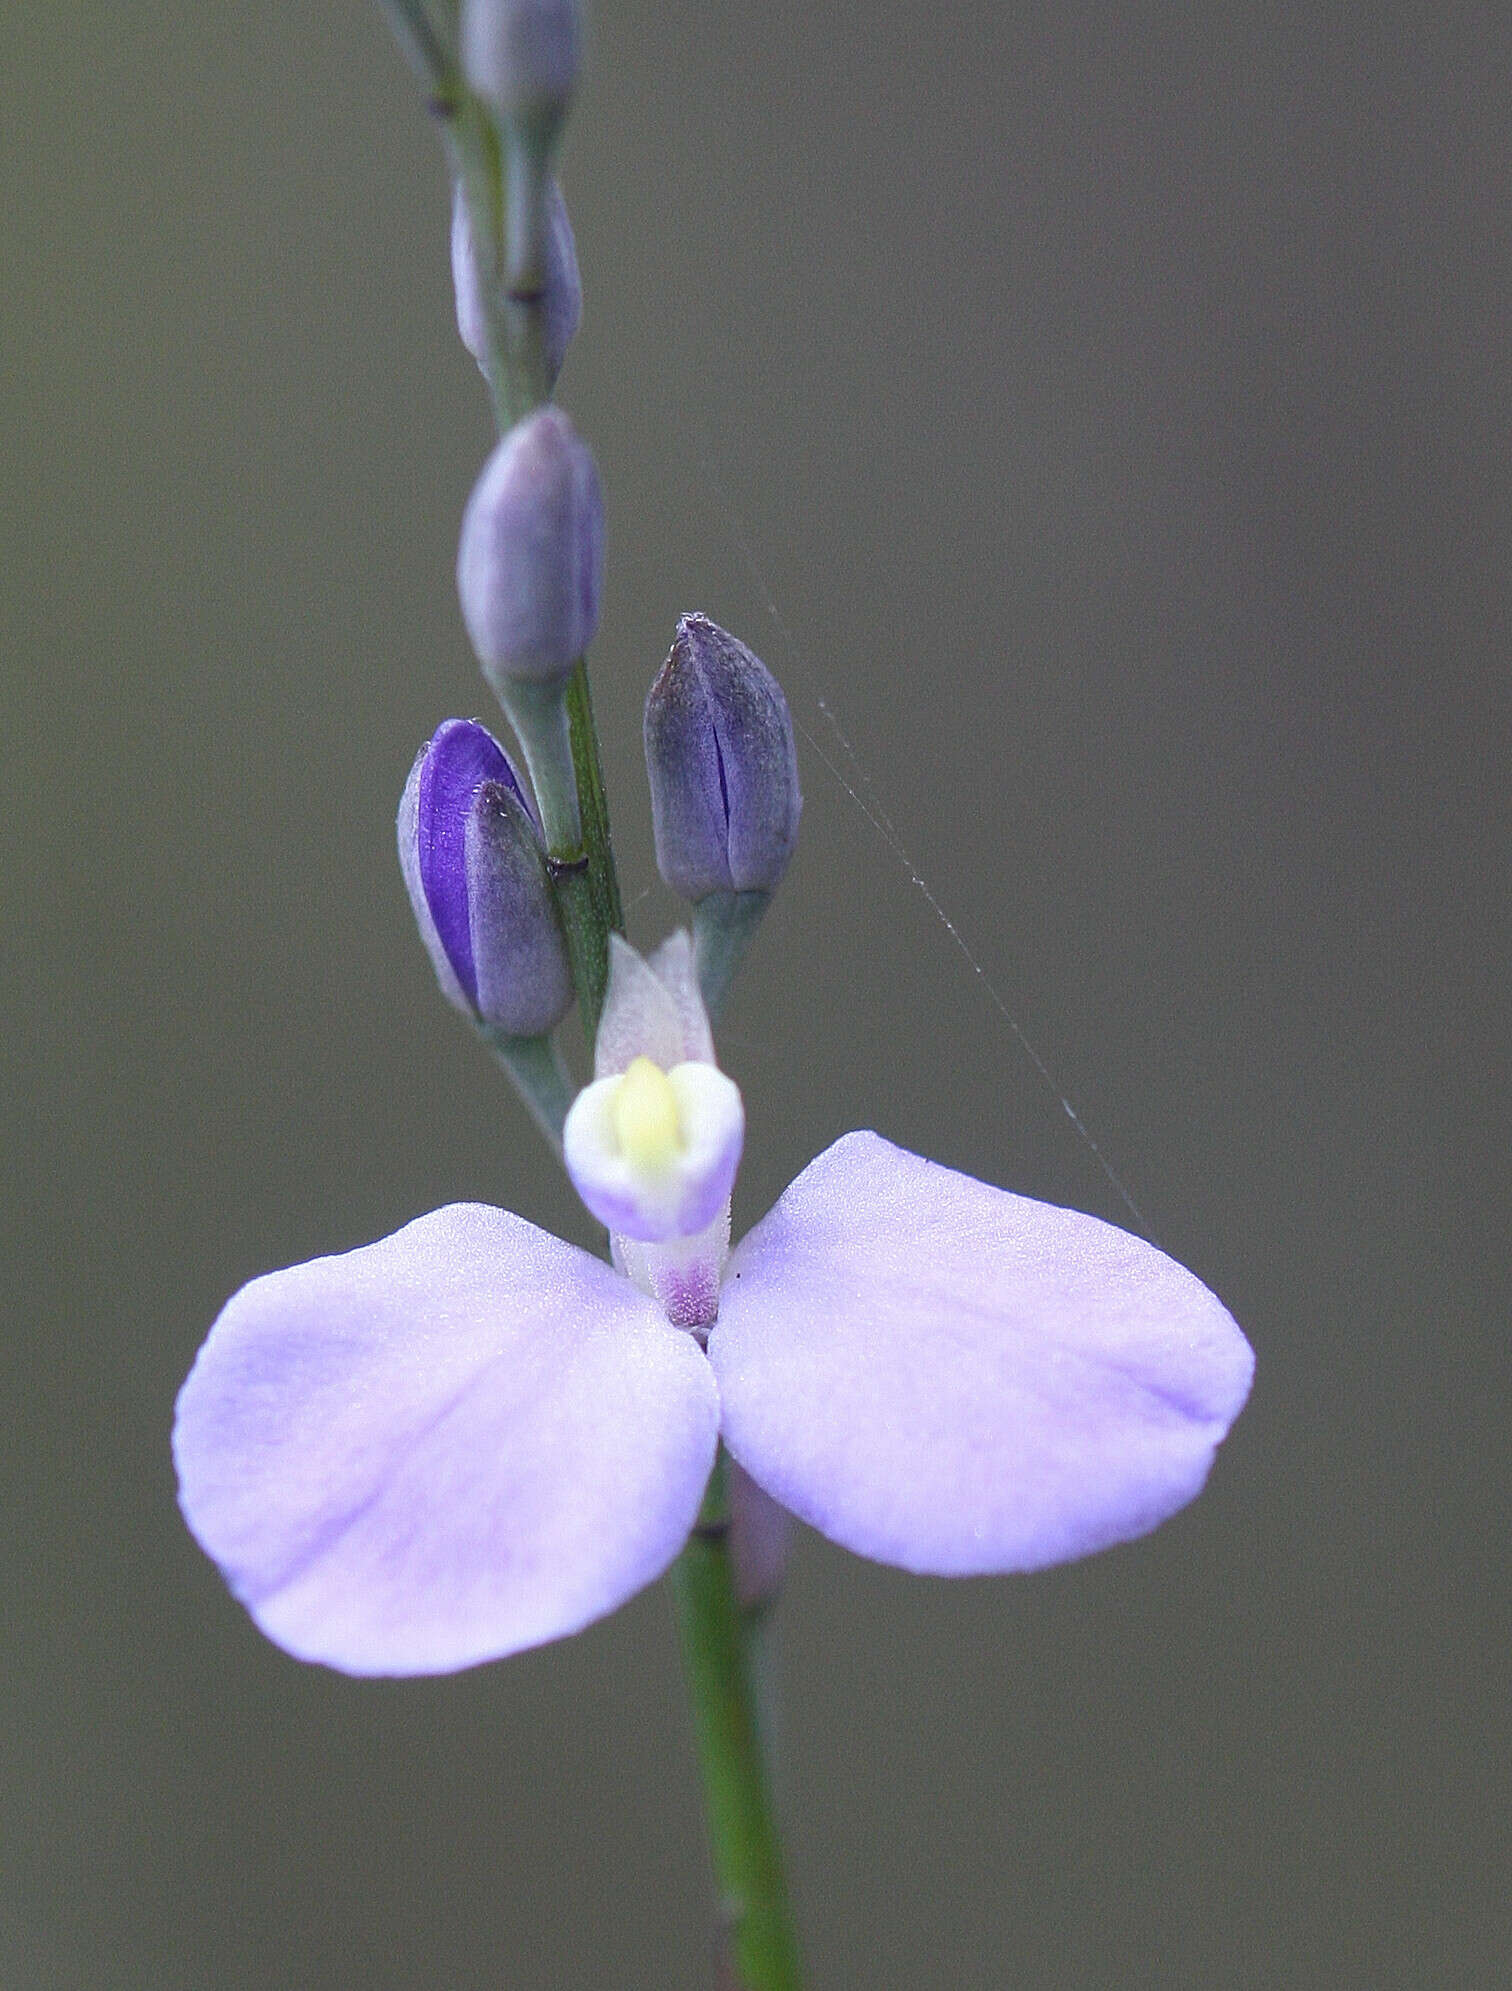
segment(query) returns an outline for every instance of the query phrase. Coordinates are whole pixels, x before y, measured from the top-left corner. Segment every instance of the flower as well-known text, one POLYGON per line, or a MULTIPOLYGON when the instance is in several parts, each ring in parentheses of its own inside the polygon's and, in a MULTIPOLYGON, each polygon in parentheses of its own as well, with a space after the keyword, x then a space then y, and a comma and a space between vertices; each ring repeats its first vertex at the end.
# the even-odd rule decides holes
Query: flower
MULTIPOLYGON (((443 1207, 373 1245, 253 1279, 224 1308, 179 1395, 174 1442, 185 1519, 265 1633, 291 1653, 359 1675, 449 1672, 575 1632, 625 1601, 668 1568, 692 1528, 720 1438, 754 1485, 842 1547, 920 1573, 961 1575, 1033 1570, 1145 1534, 1194 1497, 1248 1392, 1254 1358, 1236 1323, 1198 1279, 1153 1247, 1093 1217, 1012 1195, 857 1131, 820 1154, 726 1259, 729 1197, 693 1237, 614 1238, 616 1269, 507 1212, 475 1204, 443 1207)), ((636 1063, 713 1065, 685 934, 646 963, 620 943, 599 1038, 597 1083, 624 1084, 636 1063)), ((670 1146, 724 1180, 721 1144, 654 1111, 644 1143, 651 1202, 670 1146)), ((613 1136, 595 1108, 588 1148, 613 1136)), ((635 1202, 635 1157, 617 1186, 635 1202)))

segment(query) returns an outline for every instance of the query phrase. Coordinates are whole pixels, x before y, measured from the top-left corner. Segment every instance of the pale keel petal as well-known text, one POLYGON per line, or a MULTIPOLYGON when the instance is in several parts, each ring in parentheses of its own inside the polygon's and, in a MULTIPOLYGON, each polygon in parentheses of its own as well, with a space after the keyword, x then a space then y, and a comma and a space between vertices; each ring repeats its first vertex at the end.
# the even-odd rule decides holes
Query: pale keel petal
POLYGON ((1148 1532, 1194 1496, 1248 1391, 1254 1358, 1222 1304, 1195 1277, 1151 1246, 1094 1218, 1008 1194, 859 1133, 844 1137, 810 1166, 732 1254, 708 1353, 722 1392, 724 1435, 735 1458, 782 1505, 852 1551, 920 1573, 965 1574, 1027 1570, 1066 1560, 1148 1532))
POLYGON ((679 929, 667 937, 650 957, 647 965, 670 996, 678 1017, 681 1042, 678 1062, 695 1061, 711 1065, 717 1062, 710 1023, 699 985, 691 935, 686 929, 679 929))
POLYGON ((563 1126, 563 1156, 567 1171, 587 1208, 613 1233, 651 1244, 691 1237, 705 1230, 728 1206, 743 1147, 744 1111, 739 1089, 712 1065, 690 1062, 658 1075, 675 1107, 676 1134, 665 1152, 649 1157, 623 1144, 619 1123, 621 1075, 592 1081, 575 1099, 563 1126))
POLYGON ((595 1043, 595 1080, 623 1073, 636 1056, 647 1056, 665 1072, 683 1060, 684 1025, 674 997, 638 953, 619 934, 609 934, 609 980, 595 1043))
POLYGON ((718 1401, 709 1368, 693 1339, 670 1329, 651 1302, 605 1265, 506 1212, 461 1204, 425 1216, 379 1244, 256 1279, 227 1304, 180 1395, 174 1438, 182 1507, 190 1526, 266 1633, 293 1654, 361 1675, 448 1672, 566 1635, 615 1608, 668 1567, 692 1526, 715 1451, 718 1401))

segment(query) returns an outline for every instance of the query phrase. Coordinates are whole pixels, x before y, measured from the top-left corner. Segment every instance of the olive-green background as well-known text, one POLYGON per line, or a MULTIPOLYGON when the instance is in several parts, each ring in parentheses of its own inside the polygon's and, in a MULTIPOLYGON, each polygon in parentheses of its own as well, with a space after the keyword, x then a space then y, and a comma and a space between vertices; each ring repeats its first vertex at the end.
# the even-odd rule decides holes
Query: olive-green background
MULTIPOLYGON (((1512 1971, 1508 1894, 1507 655, 1512 635, 1512 31, 1504 6, 1057 6, 599 1, 592 64, 564 163, 588 301, 561 393, 601 459, 611 555, 594 673, 634 936, 649 943, 677 916, 655 879, 638 745, 640 702, 681 608, 704 608, 753 642, 793 697, 808 800, 799 855, 722 1036, 750 1112, 739 1226, 840 1130, 861 1124, 1016 1189, 1122 1213, 1055 1096, 1064 1088, 1164 1244, 1224 1295, 1258 1348, 1256 1393, 1199 1503, 1148 1541, 1028 1581, 920 1582, 802 1540, 785 1609, 785 1807, 815 1988, 1495 1987, 1512 1971), (866 812, 885 818, 981 965, 975 975, 866 812)), ((447 1681, 362 1685, 297 1665, 260 1640, 178 1523, 166 1441, 174 1392, 220 1302, 255 1271, 367 1240, 444 1201, 479 1196, 586 1235, 510 1098, 432 985, 393 862, 392 810, 415 747, 442 716, 486 711, 452 595, 455 527, 490 436, 485 397, 451 326, 441 154, 374 7, 9 4, 0 23, 5 1277, 0 1774, 0 1982, 19 1991, 476 1991, 706 1986, 706 1861, 665 1595, 655 1590, 575 1641, 447 1681)))

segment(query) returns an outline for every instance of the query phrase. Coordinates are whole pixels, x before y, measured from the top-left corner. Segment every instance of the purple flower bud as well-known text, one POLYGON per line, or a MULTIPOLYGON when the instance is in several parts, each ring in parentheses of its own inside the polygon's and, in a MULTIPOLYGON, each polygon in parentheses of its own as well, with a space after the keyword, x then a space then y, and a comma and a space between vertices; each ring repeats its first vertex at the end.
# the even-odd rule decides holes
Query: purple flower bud
POLYGON ((581 56, 581 12, 576 0, 464 0, 461 21, 461 54, 466 79, 482 99, 507 116, 537 120, 556 120, 565 114, 576 82, 581 56))
POLYGON ((647 698, 644 726, 658 867, 665 881, 684 898, 697 902, 715 891, 772 893, 782 877, 794 848, 801 805, 793 730, 787 703, 775 679, 747 647, 700 614, 682 617, 672 649, 647 698))
MULTIPOLYGON (((582 288, 572 228, 561 188, 553 178, 546 196, 545 275, 541 301, 543 346, 547 388, 554 386, 581 318, 582 288)), ((477 258, 463 186, 460 181, 454 183, 451 246, 458 330, 462 342, 486 374, 488 369, 487 326, 477 258)))
POLYGON ((565 947, 531 807, 503 750, 484 728, 472 721, 448 720, 421 751, 407 781, 398 815, 399 858, 419 929, 443 991, 453 1005, 510 1036, 542 1036, 557 1023, 571 1004, 571 982, 565 947))
POLYGON ((593 457, 563 412, 548 405, 518 424, 495 447, 471 495, 463 518, 458 559, 458 588, 464 620, 486 676, 502 698, 511 682, 545 684, 565 677, 589 645, 597 626, 603 555, 603 502, 593 457))

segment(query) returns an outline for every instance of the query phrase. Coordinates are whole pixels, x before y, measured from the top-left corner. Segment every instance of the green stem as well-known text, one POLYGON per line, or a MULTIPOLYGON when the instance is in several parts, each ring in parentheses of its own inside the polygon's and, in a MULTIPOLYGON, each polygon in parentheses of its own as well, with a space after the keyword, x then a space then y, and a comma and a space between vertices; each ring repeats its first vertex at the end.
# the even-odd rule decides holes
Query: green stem
POLYGON ((606 929, 623 933, 625 923, 613 855, 607 801, 597 734, 585 661, 580 660, 568 684, 566 700, 574 774, 581 807, 583 832, 598 913, 606 929))
POLYGON ((801 1991, 801 1967, 789 1906, 744 1624, 736 1599, 731 1556, 726 1454, 720 1448, 696 1529, 672 1571, 685 1674, 691 1700, 729 1968, 738 1991, 801 1991))
POLYGON ((571 864, 585 857, 583 814, 580 805, 565 685, 560 679, 541 683, 520 679, 507 679, 496 685, 497 694, 520 741, 538 808, 549 858, 571 864))
POLYGON ((590 1049, 594 1044, 608 979, 608 933, 622 923, 584 665, 580 659, 567 681, 543 684, 513 681, 499 694, 521 744, 540 811, 550 878, 562 921, 579 1012, 590 1049))
POLYGON ((508 122, 503 133, 507 206, 504 232, 506 293, 520 300, 542 297, 545 288, 547 207, 553 147, 532 130, 508 122))
POLYGON ((537 1125, 559 1157, 562 1149, 562 1127, 574 1094, 571 1079, 556 1048, 548 1036, 527 1037, 504 1034, 479 1019, 477 1029, 509 1077, 537 1125))
POLYGON ((586 853, 567 861, 548 857, 547 868, 564 931, 575 994, 586 1040, 591 1052, 595 1042, 607 986, 608 973, 607 930, 600 919, 586 853))

